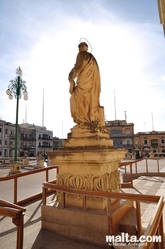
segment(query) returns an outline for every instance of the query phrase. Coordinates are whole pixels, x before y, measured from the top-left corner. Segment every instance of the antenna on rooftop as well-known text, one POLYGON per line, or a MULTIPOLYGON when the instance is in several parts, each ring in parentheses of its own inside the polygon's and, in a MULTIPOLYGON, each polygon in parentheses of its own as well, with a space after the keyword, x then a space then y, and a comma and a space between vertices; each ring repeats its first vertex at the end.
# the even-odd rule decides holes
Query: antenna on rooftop
POLYGON ((153 117, 153 113, 151 112, 152 124, 152 131, 154 131, 154 126, 153 117))
POLYGON ((115 116, 115 120, 117 120, 116 115, 116 104, 115 93, 115 89, 114 92, 114 104, 115 116))
POLYGON ((42 125, 44 128, 44 88, 43 90, 43 102, 42 115, 42 125))
POLYGON ((125 119, 127 122, 127 114, 126 113, 128 112, 124 111, 125 115, 125 119))
POLYGON ((25 123, 27 123, 27 104, 25 107, 25 123))

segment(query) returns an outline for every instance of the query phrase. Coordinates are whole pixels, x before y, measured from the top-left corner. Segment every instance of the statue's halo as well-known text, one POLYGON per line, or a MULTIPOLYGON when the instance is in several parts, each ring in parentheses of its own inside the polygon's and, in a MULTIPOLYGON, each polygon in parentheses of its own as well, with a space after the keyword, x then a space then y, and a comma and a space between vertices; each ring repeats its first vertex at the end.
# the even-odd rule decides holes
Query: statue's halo
POLYGON ((92 53, 92 47, 88 40, 85 38, 80 38, 79 43, 83 42, 84 39, 90 47, 91 49, 90 53, 92 53))

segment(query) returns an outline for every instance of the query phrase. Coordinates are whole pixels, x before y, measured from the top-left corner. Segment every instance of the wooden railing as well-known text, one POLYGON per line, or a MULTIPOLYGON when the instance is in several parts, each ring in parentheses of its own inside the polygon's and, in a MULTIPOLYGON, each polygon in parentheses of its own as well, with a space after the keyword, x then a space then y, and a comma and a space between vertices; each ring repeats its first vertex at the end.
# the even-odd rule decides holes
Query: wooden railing
POLYGON ((23 234, 24 218, 24 214, 26 210, 26 209, 22 207, 15 204, 10 203, 0 199, 0 216, 6 216, 12 218, 12 220, 13 224, 17 226, 17 236, 16 249, 23 249, 23 234))
MULTIPOLYGON (((110 235, 114 235, 113 230, 114 224, 115 222, 113 218, 112 204, 111 199, 127 200, 131 200, 135 202, 136 208, 137 229, 138 233, 138 237, 139 237, 143 234, 142 227, 140 207, 140 203, 143 202, 152 202, 157 203, 157 208, 155 214, 152 221, 149 225, 147 230, 146 231, 145 236, 160 235, 161 237, 161 242, 156 243, 155 248, 156 249, 160 249, 158 248, 164 249, 163 223, 163 210, 164 204, 163 197, 147 195, 130 194, 122 193, 109 192, 97 191, 92 191, 73 189, 61 186, 57 186, 56 184, 50 183, 43 183, 43 205, 47 205, 47 191, 51 189, 51 190, 58 191, 61 193, 61 203, 60 203, 62 208, 65 208, 65 198, 66 194, 81 195, 83 200, 82 205, 82 209, 83 211, 87 211, 87 209, 86 200, 88 196, 97 197, 101 197, 107 199, 107 210, 106 210, 108 218, 109 229, 109 233, 110 235)), ((145 246, 138 247, 142 249, 148 248, 149 249, 153 246, 153 242, 147 242, 147 247, 145 246)))
POLYGON ((119 168, 124 167, 124 174, 130 175, 129 176, 129 182, 121 183, 121 187, 124 188, 134 187, 133 186, 133 180, 135 177, 136 175, 136 178, 142 175, 157 176, 165 176, 165 172, 161 172, 160 169, 160 160, 163 158, 144 158, 142 159, 127 161, 120 162, 118 166, 119 168), (154 171, 155 170, 150 171, 149 168, 149 161, 155 161, 156 163, 156 167, 155 165, 156 170, 154 171), (143 169, 144 170, 139 170, 138 163, 142 162, 144 161, 145 163, 143 169))
MULTIPOLYGON (((8 176, 2 177, 0 177, 0 182, 5 181, 13 180, 13 199, 14 197, 13 203, 16 204, 22 205, 29 202, 37 199, 38 198, 42 198, 42 182, 41 185, 41 192, 35 194, 21 200, 18 200, 18 179, 23 177, 32 175, 37 174, 43 172, 45 172, 45 181, 48 182, 49 180, 49 176, 48 172, 53 169, 56 169, 58 174, 58 167, 57 165, 55 166, 49 166, 44 168, 28 171, 29 172, 20 173, 8 176)), ((54 176, 54 182, 56 177, 57 176, 54 176)))
MULTIPOLYGON (((0 157, 0 166, 4 164, 14 163, 12 162, 14 162, 14 158, 12 157, 0 157)), ((29 157, 25 158, 28 159, 30 161, 36 161, 37 159, 37 157, 29 157)), ((22 157, 17 157, 17 160, 20 162, 22 162, 24 158, 22 157)))
MULTIPOLYGON (((135 201, 138 232, 139 237, 142 233, 141 219, 140 208, 140 202, 153 202, 157 203, 157 207, 155 215, 153 218, 152 222, 148 225, 148 229, 146 231, 146 235, 151 235, 160 234, 162 237, 162 241, 159 246, 156 242, 156 248, 164 249, 163 228, 163 222, 162 215, 164 202, 163 201, 163 197, 146 195, 127 194, 121 193, 113 193, 97 191, 90 191, 70 189, 69 188, 57 186, 55 178, 51 183, 49 179, 49 173, 48 175, 49 170, 56 169, 58 174, 58 166, 50 166, 40 169, 32 170, 32 171, 8 176, 0 178, 0 182, 3 181, 13 180, 13 199, 14 197, 13 203, 17 204, 22 205, 43 196, 43 205, 46 205, 46 198, 48 194, 58 190, 61 192, 62 198, 62 207, 65 208, 65 194, 67 193, 78 194, 83 196, 83 200, 82 209, 87 212, 86 202, 87 196, 93 196, 105 198, 107 199, 107 214, 109 218, 109 224, 113 225, 112 212, 111 198, 131 200, 135 201), (45 179, 46 183, 43 184, 43 192, 38 193, 30 196, 21 200, 18 200, 18 178, 23 177, 28 175, 40 173, 41 172, 45 172, 45 179)), ((8 206, 9 204, 1 200, 0 204, 3 208, 0 209, 0 214, 5 215, 5 211, 10 217, 17 213, 18 209, 14 211, 14 207, 8 206), (2 206, 2 201, 4 204, 2 206)), ((138 166, 135 165, 142 160, 136 160, 128 162, 130 161, 120 163, 118 167, 124 166, 125 168, 129 166, 130 174, 132 174, 132 166, 134 163, 138 173, 138 166)), ((21 239, 20 238, 23 234, 21 229, 22 225, 20 225, 17 233, 17 244, 22 245, 21 239)), ((150 159, 141 159, 146 161, 146 169, 148 169, 148 160, 152 160, 150 159)), ((133 176, 128 186, 133 187, 133 176)), ((160 171, 159 162, 157 162, 157 167, 159 173, 160 171)), ((149 243, 147 248, 151 249, 152 243, 149 243)), ((22 208, 21 213, 19 210, 18 215, 26 210, 22 208)), ((17 218, 12 220, 17 224, 17 218)), ((23 222, 23 218, 20 218, 20 224, 23 222)), ((160 160, 158 159, 152 159, 154 160, 160 160)), ((142 249, 147 247, 141 247, 142 249)), ((16 248, 21 249, 21 247, 16 248)))

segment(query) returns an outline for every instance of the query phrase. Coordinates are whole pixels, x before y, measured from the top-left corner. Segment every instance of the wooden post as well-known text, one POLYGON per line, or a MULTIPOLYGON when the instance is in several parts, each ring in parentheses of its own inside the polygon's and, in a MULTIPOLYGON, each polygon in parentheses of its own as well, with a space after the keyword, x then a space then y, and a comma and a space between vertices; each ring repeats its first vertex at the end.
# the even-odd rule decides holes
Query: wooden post
POLYGON ((138 238, 141 236, 142 232, 141 217, 140 206, 140 202, 138 201, 136 201, 136 214, 137 226, 138 234, 138 238))
POLYGON ((23 220, 24 221, 23 217, 24 219, 24 215, 21 211, 21 214, 20 214, 14 218, 13 218, 12 222, 13 220, 13 225, 14 223, 17 227, 17 240, 16 249, 23 249, 23 222, 24 224, 23 220))
POLYGON ((86 198, 85 194, 82 198, 83 204, 83 211, 84 211, 88 210, 86 208, 86 198))
POLYGON ((14 180, 14 203, 17 204, 17 177, 15 177, 14 180))
POLYGON ((137 175, 137 162, 135 162, 135 169, 137 175))
POLYGON ((49 175, 48 173, 48 169, 46 169, 46 182, 48 182, 49 178, 48 180, 48 175, 49 175))
POLYGON ((43 206, 47 205, 46 204, 46 188, 44 187, 42 187, 42 196, 43 206))
POLYGON ((146 159, 146 173, 148 173, 148 159, 146 159))
POLYGON ((61 204, 62 208, 65 208, 65 192, 62 191, 61 194, 61 204))
POLYGON ((109 231, 109 235, 113 235, 113 229, 112 218, 111 203, 111 198, 107 198, 107 208, 108 222, 109 231))
POLYGON ((130 177, 131 187, 133 187, 133 181, 132 168, 132 162, 130 165, 130 177))
POLYGON ((164 241, 165 243, 164 239, 163 226, 163 215, 161 215, 160 221, 157 233, 158 236, 161 236, 161 242, 156 242, 154 246, 155 246, 156 249, 164 249, 165 248, 164 245, 164 241))
POLYGON ((159 163, 159 159, 157 159, 157 166, 158 174, 160 170, 159 163))

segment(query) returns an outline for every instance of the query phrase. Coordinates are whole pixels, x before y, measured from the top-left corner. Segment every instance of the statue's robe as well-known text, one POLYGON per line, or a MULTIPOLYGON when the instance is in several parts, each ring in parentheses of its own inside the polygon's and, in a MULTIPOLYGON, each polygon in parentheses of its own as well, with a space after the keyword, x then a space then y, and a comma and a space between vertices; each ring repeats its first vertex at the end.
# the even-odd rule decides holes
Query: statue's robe
POLYGON ((100 91, 101 93, 100 75, 99 68, 96 60, 92 54, 85 51, 80 51, 77 56, 76 62, 74 67, 69 74, 69 78, 71 82, 72 81, 77 78, 76 83, 71 96, 70 101, 71 114, 75 123, 80 124, 84 124, 94 122, 99 124, 100 123, 99 116, 99 110, 100 106, 99 101, 100 91))

